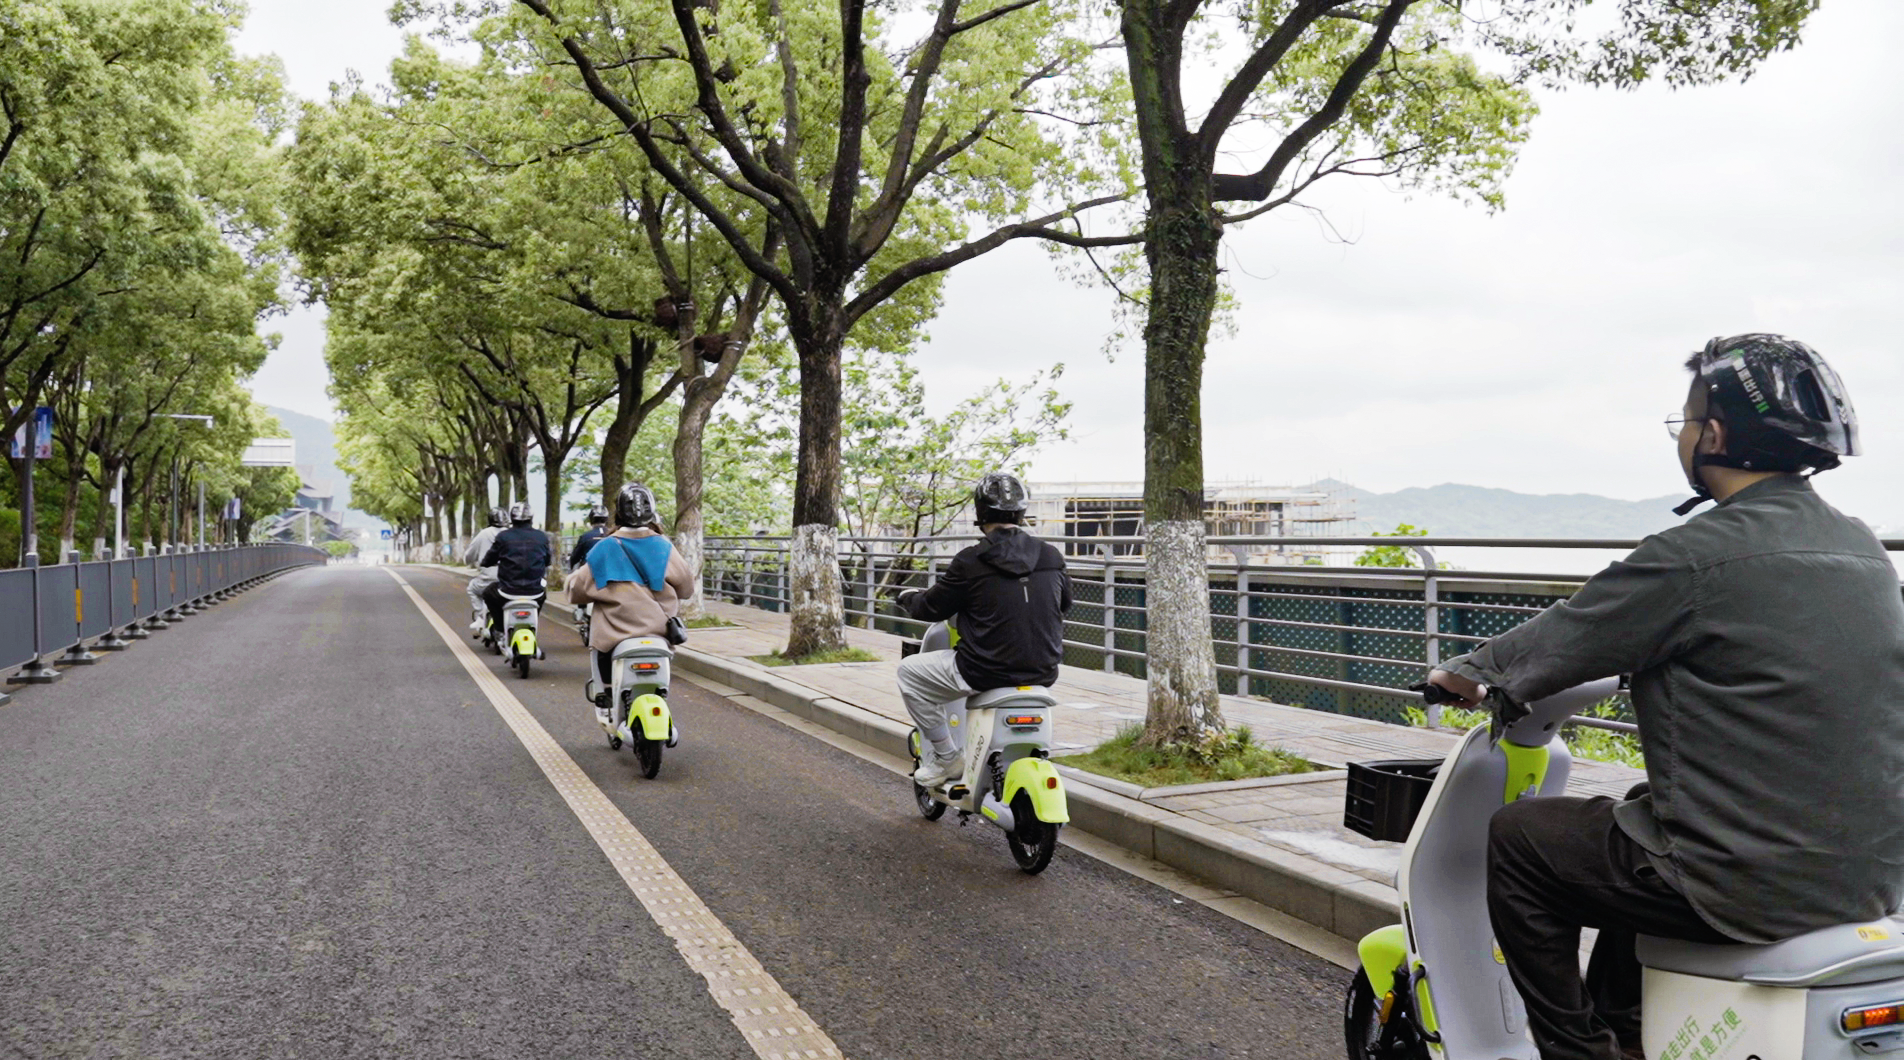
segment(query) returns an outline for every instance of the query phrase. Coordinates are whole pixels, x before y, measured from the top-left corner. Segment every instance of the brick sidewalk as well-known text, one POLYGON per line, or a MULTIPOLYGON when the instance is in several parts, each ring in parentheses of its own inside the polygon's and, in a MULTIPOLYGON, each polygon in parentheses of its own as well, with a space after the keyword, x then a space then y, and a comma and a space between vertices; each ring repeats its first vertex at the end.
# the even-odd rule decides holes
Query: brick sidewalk
MULTIPOLYGON (((1375 843, 1340 826, 1346 783, 1341 768, 1345 762, 1393 758, 1441 758, 1460 738, 1453 731, 1414 729, 1238 696, 1223 696, 1223 710, 1231 725, 1247 724, 1261 743, 1285 749, 1331 769, 1326 772, 1281 778, 1147 790, 1100 780, 1097 784, 1155 807, 1310 860, 1345 882, 1357 878, 1392 888, 1400 844, 1375 843)), ((1065 665, 1055 692, 1060 701, 1054 718, 1055 751, 1068 755, 1092 748, 1127 724, 1143 721, 1147 687, 1142 679, 1065 665)), ((911 723, 897 693, 895 676, 902 638, 885 633, 849 628, 848 643, 879 656, 881 661, 772 668, 773 676, 907 725, 911 723)), ((689 648, 735 661, 769 653, 786 645, 788 616, 713 600, 707 613, 737 624, 732 627, 690 630, 689 648)), ((1621 795, 1645 776, 1642 770, 1613 764, 1575 760, 1569 793, 1621 795)))

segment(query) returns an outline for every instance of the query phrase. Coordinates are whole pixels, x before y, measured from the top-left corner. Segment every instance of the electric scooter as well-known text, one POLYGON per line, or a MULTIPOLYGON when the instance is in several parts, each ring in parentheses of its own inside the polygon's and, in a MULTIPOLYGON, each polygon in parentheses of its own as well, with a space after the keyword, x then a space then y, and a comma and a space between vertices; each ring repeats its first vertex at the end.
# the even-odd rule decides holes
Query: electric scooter
POLYGON ((509 665, 517 669, 519 676, 526 679, 529 674, 531 660, 545 658, 538 642, 540 605, 536 596, 517 596, 504 593, 502 611, 503 623, 500 632, 492 630, 489 643, 498 654, 502 654, 506 645, 509 665))
MULTIPOLYGON (((1028 875, 1044 871, 1056 850, 1059 832, 1069 818, 1064 786, 1049 758, 1052 736, 1052 712, 1056 702, 1046 687, 1028 686, 981 691, 963 701, 947 704, 948 720, 963 756, 963 775, 928 789, 912 782, 915 804, 924 818, 936 822, 949 808, 957 810, 962 825, 974 814, 1002 828, 1017 866, 1028 875)), ((921 640, 921 651, 946 650, 956 644, 954 629, 942 621, 927 628, 921 640)), ((923 753, 922 734, 915 728, 908 737, 915 770, 923 753)))
MULTIPOLYGON (((1616 693, 1618 680, 1609 679, 1568 690, 1529 705, 1526 716, 1474 728, 1445 759, 1351 764, 1344 823, 1378 841, 1406 838, 1397 883, 1404 922, 1369 933, 1359 944, 1360 967, 1344 1005, 1349 1060, 1534 1060, 1539 1056, 1527 1032, 1525 1009, 1492 936, 1486 903, 1486 846, 1489 817, 1506 802, 1563 794, 1572 760, 1557 731, 1569 716, 1616 693)), ((1770 945, 1711 945, 1641 936, 1636 943, 1642 970, 1643 1049, 1654 1060, 1839 1060, 1904 1051, 1904 918, 1826 928, 1770 945)), ((1420 686, 1431 703, 1449 698, 1436 686, 1420 686)))
POLYGON ((591 663, 591 674, 585 686, 585 695, 598 709, 598 719, 606 731, 610 748, 617 750, 626 742, 631 744, 643 778, 653 779, 659 772, 664 748, 677 746, 680 734, 673 722, 667 696, 671 678, 672 648, 663 637, 637 637, 621 640, 611 654, 612 685, 608 691, 609 708, 605 717, 600 712, 600 688, 591 663))

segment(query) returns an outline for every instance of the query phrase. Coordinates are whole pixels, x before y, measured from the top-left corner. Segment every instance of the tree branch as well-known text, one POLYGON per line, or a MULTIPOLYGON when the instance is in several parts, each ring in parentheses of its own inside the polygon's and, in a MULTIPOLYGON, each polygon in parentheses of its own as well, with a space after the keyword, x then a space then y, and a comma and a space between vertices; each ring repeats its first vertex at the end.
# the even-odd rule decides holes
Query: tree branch
MULTIPOLYGON (((865 313, 892 296, 912 281, 948 269, 996 248, 1013 239, 1035 237, 1077 246, 1118 245, 1114 242, 1096 243, 1048 228, 1087 209, 1127 200, 1129 194, 1101 197, 1074 204, 1039 218, 1003 226, 982 237, 938 254, 912 260, 891 270, 852 299, 845 308, 844 315, 849 326, 865 313)), ((1125 237, 1123 243, 1137 242, 1140 238, 1125 237)))
POLYGON ((1341 74, 1324 105, 1285 138, 1262 169, 1249 175, 1215 174, 1211 190, 1213 201, 1260 201, 1268 198, 1287 167, 1310 143, 1340 120, 1350 101, 1379 62, 1403 16, 1415 0, 1388 0, 1369 42, 1341 74))

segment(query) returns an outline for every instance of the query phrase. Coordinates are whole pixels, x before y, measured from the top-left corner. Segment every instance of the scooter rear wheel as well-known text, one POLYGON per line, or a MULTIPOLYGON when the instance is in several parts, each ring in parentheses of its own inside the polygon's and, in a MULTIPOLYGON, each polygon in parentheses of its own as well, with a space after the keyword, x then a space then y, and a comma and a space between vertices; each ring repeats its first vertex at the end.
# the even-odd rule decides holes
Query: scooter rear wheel
POLYGON ((633 748, 641 774, 646 780, 656 777, 661 767, 664 747, 664 742, 649 739, 639 731, 638 723, 635 723, 636 729, 633 735, 633 748))
POLYGON ((530 657, 526 655, 519 655, 515 661, 515 666, 521 678, 525 679, 529 676, 530 664, 530 657))
POLYGON ((1430 1052, 1415 1033, 1400 1005, 1391 1014, 1389 1025, 1384 1025, 1380 1018, 1381 998, 1377 997, 1364 971, 1358 971, 1349 987, 1344 1003, 1344 1022, 1348 1060, 1429 1060, 1430 1052))
POLYGON ((1016 829, 1007 833, 1008 845, 1019 868, 1027 874, 1035 875, 1043 871, 1049 864, 1056 850, 1060 824, 1043 822, 1037 818, 1029 795, 1021 791, 1012 801, 1011 808, 1016 829))

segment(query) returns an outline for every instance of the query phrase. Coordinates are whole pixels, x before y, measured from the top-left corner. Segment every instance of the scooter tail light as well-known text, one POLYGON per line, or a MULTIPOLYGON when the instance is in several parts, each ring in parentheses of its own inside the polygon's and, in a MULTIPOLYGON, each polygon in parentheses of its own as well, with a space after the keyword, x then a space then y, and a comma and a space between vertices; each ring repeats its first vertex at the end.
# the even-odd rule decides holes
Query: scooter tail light
POLYGON ((1012 715, 1005 718, 1007 726, 1034 726, 1042 724, 1043 720, 1042 716, 1034 715, 1012 715))
POLYGON ((634 669, 638 671, 657 671, 659 667, 659 663, 638 663, 634 665, 634 669))
POLYGON ((514 613, 514 617, 521 619, 529 617, 530 613, 526 611, 518 611, 514 613))
POLYGON ((1904 1022, 1904 1002, 1895 1002, 1877 1006, 1869 1006, 1844 1010, 1841 1020, 1843 1030, 1850 1031, 1897 1025, 1904 1022))
POLYGON ((1046 778, 1045 782, 1048 789, 1054 789, 1058 788, 1059 784, 1058 778, 1054 776, 1046 778))

